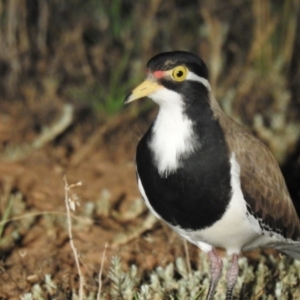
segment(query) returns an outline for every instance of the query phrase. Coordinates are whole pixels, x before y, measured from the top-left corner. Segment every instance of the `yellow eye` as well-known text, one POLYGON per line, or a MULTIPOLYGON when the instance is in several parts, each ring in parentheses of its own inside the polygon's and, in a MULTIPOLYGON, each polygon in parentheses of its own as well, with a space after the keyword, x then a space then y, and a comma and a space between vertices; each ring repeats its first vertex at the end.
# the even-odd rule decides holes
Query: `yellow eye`
POLYGON ((188 72, 188 69, 186 67, 182 66, 177 66, 179 67, 175 67, 172 72, 172 76, 174 80, 179 81, 179 82, 185 80, 187 76, 188 72))

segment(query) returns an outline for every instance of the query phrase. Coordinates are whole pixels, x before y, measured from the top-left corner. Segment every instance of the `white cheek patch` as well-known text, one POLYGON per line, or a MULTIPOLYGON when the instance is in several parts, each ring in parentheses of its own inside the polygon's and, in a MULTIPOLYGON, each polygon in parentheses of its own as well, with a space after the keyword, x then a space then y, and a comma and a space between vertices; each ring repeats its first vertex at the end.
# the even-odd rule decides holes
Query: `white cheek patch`
POLYGON ((154 155, 155 163, 159 173, 161 176, 166 177, 180 167, 180 157, 186 157, 201 146, 195 135, 193 129, 193 122, 184 114, 183 109, 184 104, 183 100, 179 94, 165 88, 158 90, 149 96, 154 101, 160 105, 160 109, 157 117, 153 125, 152 138, 149 144, 149 146, 154 155))

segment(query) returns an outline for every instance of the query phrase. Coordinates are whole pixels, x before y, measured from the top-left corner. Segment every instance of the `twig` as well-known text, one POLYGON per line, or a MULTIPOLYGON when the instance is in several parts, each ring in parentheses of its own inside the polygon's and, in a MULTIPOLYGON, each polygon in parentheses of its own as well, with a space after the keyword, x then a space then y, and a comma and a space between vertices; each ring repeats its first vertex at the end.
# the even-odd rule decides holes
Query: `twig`
POLYGON ((133 119, 132 115, 128 114, 126 115, 121 115, 117 117, 110 119, 95 132, 93 134, 87 141, 87 142, 80 147, 74 154, 71 158, 71 162, 70 162, 72 166, 77 166, 83 161, 87 158, 97 145, 102 143, 103 141, 104 136, 110 132, 113 132, 114 129, 119 128, 121 124, 128 122, 133 119))
POLYGON ((14 196, 12 194, 8 199, 5 210, 4 210, 1 222, 0 223, 0 245, 1 243, 1 239, 4 229, 5 225, 8 221, 9 215, 10 215, 13 203, 14 196))
POLYGON ((101 280, 102 275, 103 267, 105 259, 105 256, 106 250, 108 246, 107 242, 105 245, 105 246, 102 256, 101 264, 99 273, 98 278, 99 278, 98 282, 99 280, 98 291, 97 296, 97 300, 100 300, 101 291, 102 287, 102 278, 101 280))
POLYGON ((43 146, 48 142, 54 139, 55 138, 64 131, 71 124, 73 120, 73 116, 74 108, 73 106, 69 104, 65 104, 63 108, 62 114, 60 119, 54 124, 49 128, 45 129, 41 135, 33 142, 32 147, 35 149, 41 148, 43 146))
POLYGON ((53 124, 49 127, 45 128, 41 134, 30 144, 26 144, 20 145, 16 147, 7 147, 1 156, 3 159, 11 161, 17 161, 22 159, 26 157, 36 149, 42 148, 45 144, 54 139, 68 128, 73 121, 74 107, 69 104, 65 104, 63 108, 62 114, 59 120, 58 120, 53 124))
POLYGON ((185 253, 186 255, 186 262, 188 270, 188 273, 191 275, 192 274, 191 265, 189 253, 187 240, 184 239, 183 241, 185 253))
POLYGON ((127 233, 117 234, 113 240, 112 245, 113 247, 118 246, 125 244, 138 237, 144 232, 149 230, 152 229, 157 222, 157 218, 152 214, 150 212, 142 224, 136 227, 131 228, 127 233))
MULTIPOLYGON (((0 227, 8 223, 32 217, 46 215, 60 215, 65 216, 65 213, 57 211, 42 211, 40 212, 34 212, 23 214, 19 216, 14 217, 4 220, 0 221, 0 227)), ((71 214, 71 218, 72 218, 84 224, 85 225, 89 225, 93 224, 93 220, 87 217, 82 217, 71 214)))
POLYGON ((73 252, 74 257, 79 277, 79 300, 83 300, 83 293, 84 279, 79 262, 78 256, 79 256, 73 240, 72 227, 71 217, 70 208, 74 210, 75 210, 75 200, 72 196, 75 196, 71 194, 71 196, 69 194, 70 191, 73 187, 81 185, 81 182, 80 182, 76 184, 68 185, 67 181, 66 176, 64 176, 65 188, 64 186, 65 194, 65 200, 67 216, 68 229, 68 233, 70 241, 70 245, 73 252))

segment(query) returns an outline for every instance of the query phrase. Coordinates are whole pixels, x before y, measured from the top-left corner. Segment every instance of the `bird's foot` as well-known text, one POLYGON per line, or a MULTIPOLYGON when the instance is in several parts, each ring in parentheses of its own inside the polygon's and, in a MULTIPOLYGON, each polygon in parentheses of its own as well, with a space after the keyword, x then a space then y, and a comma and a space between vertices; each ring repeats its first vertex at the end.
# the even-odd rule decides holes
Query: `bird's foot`
POLYGON ((239 271, 238 264, 238 254, 233 254, 231 264, 227 271, 226 276, 227 285, 226 300, 232 300, 233 298, 233 289, 236 283, 238 276, 239 271))
POLYGON ((221 276, 223 267, 223 263, 221 259, 216 252, 215 248, 208 253, 208 254, 210 262, 210 266, 211 278, 209 289, 206 299, 207 300, 212 300, 219 280, 221 276))

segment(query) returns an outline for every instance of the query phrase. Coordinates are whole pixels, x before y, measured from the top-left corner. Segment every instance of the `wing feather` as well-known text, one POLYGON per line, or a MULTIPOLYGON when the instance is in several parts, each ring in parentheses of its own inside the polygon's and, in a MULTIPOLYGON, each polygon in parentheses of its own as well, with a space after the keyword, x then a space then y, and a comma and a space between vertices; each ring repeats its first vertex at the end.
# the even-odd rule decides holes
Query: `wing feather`
POLYGON ((277 162, 267 147, 242 126, 229 118, 224 114, 213 98, 212 106, 214 106, 215 116, 219 121, 223 129, 230 152, 234 152, 237 160, 240 166, 241 187, 250 212, 261 219, 262 225, 268 227, 273 231, 282 234, 284 237, 296 240, 300 239, 300 230, 299 219, 289 194, 284 178, 277 162))

